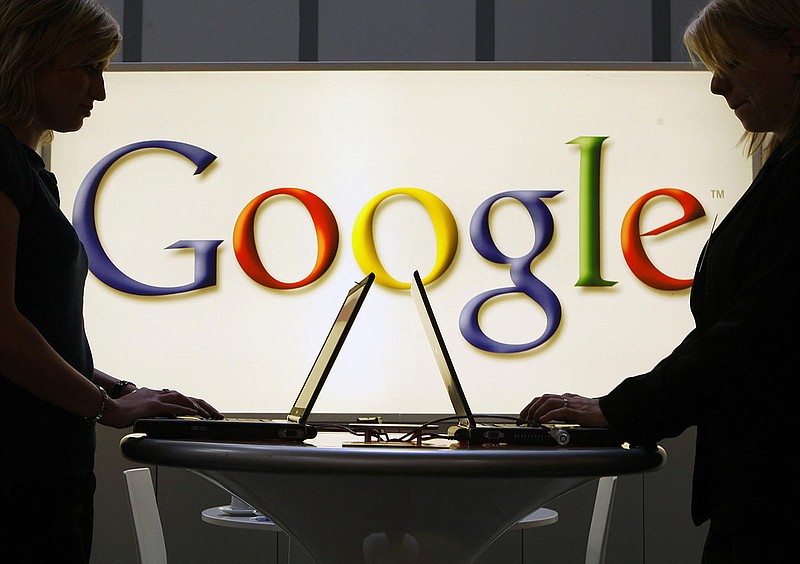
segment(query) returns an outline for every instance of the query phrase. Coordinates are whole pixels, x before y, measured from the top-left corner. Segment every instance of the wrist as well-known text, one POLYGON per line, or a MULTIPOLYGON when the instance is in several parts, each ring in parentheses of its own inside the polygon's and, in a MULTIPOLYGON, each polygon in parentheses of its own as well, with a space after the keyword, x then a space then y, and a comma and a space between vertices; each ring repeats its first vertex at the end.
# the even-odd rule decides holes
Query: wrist
MULTIPOLYGON (((118 399, 119 398, 126 394, 126 389, 131 387, 135 390, 137 388, 134 383, 126 380, 118 380, 111 388, 109 392, 109 396, 114 399, 118 399)), ((131 390, 127 392, 128 394, 134 390, 131 390)))
POLYGON ((98 385, 96 386, 100 394, 100 404, 99 409, 96 415, 92 416, 88 416, 84 417, 84 421, 97 422, 102 420, 106 412, 108 406, 109 400, 109 396, 105 389, 98 385))

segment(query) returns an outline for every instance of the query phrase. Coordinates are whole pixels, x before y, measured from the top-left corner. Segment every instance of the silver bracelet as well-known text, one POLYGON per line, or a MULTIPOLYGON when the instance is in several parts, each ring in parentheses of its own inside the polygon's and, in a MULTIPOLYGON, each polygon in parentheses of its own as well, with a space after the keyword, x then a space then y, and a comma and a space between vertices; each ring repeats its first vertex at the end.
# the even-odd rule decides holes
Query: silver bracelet
POLYGON ((84 417, 85 421, 95 422, 99 422, 103 417, 105 413, 108 403, 108 395, 104 388, 98 385, 96 385, 101 394, 101 404, 99 412, 96 416, 92 417, 84 417))

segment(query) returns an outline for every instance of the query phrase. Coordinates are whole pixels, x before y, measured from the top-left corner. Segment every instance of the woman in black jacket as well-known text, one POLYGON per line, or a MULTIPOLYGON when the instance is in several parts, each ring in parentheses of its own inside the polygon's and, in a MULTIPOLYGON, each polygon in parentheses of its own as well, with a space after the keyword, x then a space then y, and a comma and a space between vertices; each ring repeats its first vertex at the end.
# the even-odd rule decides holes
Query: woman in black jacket
POLYGON ((539 421, 564 420, 591 426, 609 426, 633 442, 651 442, 678 435, 690 426, 698 426, 691 516, 697 525, 710 520, 703 563, 780 562, 795 550, 800 508, 796 450, 791 445, 799 430, 793 402, 799 376, 797 356, 800 295, 796 271, 800 261, 800 17, 800 0, 713 0, 684 33, 687 46, 713 73, 710 91, 724 98, 747 130, 746 141, 751 154, 761 150, 766 162, 745 194, 713 232, 698 261, 690 301, 695 327, 673 352, 648 373, 626 379, 603 398, 587 398, 572 394, 548 394, 534 399, 520 412, 522 417, 539 421), (790 441, 770 441, 765 428, 790 441))
POLYGON ((105 99, 103 72, 121 42, 117 22, 93 0, 0 0, 0 445, 0 501, 14 513, 0 529, 0 562, 50 562, 83 564, 89 560, 93 518, 95 423, 124 428, 139 418, 160 415, 196 415, 222 417, 211 405, 171 390, 150 390, 112 377, 95 368, 83 322, 83 290, 88 267, 86 254, 72 226, 59 208, 59 193, 55 178, 35 150, 55 132, 78 131, 96 103, 105 99))

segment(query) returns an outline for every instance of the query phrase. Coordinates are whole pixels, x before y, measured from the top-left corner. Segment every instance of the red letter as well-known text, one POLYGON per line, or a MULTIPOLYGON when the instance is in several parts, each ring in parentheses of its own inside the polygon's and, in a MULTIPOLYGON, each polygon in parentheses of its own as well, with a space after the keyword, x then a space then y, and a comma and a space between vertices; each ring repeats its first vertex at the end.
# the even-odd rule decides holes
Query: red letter
POLYGON ((695 197, 685 191, 673 188, 663 188, 644 195, 637 200, 630 208, 626 214, 622 224, 621 233, 621 242, 623 255, 632 273, 643 282, 653 288, 661 290, 679 290, 691 287, 692 279, 684 280, 672 278, 664 274, 656 268, 646 255, 641 238, 660 234, 704 216, 705 212, 700 203, 695 197), (648 202, 659 195, 674 198, 681 206, 685 215, 676 220, 643 234, 640 231, 640 219, 643 209, 648 202))
POLYGON ((264 286, 275 289, 291 289, 303 287, 315 281, 325 273, 334 260, 338 247, 339 237, 338 226, 332 212, 325 202, 311 192, 297 188, 279 188, 264 193, 252 200, 243 210, 236 221, 233 237, 234 250, 237 260, 245 273, 256 282, 264 286), (305 279, 292 283, 281 282, 270 275, 264 267, 259 257, 255 241, 254 232, 255 215, 262 203, 271 197, 279 194, 291 196, 299 200, 309 212, 313 221, 317 237, 317 261, 312 271, 305 279))

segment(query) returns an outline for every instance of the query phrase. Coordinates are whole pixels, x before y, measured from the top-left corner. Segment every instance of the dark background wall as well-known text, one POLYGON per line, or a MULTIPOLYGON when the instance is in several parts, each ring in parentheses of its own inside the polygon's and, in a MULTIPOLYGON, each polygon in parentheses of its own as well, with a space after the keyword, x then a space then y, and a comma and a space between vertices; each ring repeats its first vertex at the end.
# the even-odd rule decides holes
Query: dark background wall
POLYGON ((129 62, 228 62, 371 61, 529 61, 644 62, 689 61, 682 43, 682 31, 704 0, 474 0, 178 0, 109 0, 105 1, 124 26, 126 44, 118 60, 129 62))
MULTIPOLYGON (((682 43, 682 31, 704 0, 335 0, 105 0, 124 28, 125 43, 116 63, 351 62, 539 62, 597 64, 610 62, 662 65, 689 61, 682 43)), ((663 441, 669 460, 662 470, 650 474, 624 477, 618 486, 609 544, 608 562, 662 564, 698 562, 706 528, 691 525, 689 510, 694 433, 692 428, 679 438, 663 441)), ((230 502, 228 494, 185 469, 154 468, 170 562, 179 564, 285 562, 289 551, 285 536, 217 527, 200 522, 201 509, 230 502)), ((479 561, 483 564, 548 562, 568 564, 582 562, 595 487, 592 483, 547 504, 561 513, 559 523, 543 528, 508 533, 479 561)), ((139 466, 121 457, 118 444, 125 431, 99 427, 97 465, 98 482, 96 536, 92 564, 135 564, 134 542, 121 473, 124 468, 139 466)), ((290 557, 293 563, 306 562, 295 549, 290 557)))

